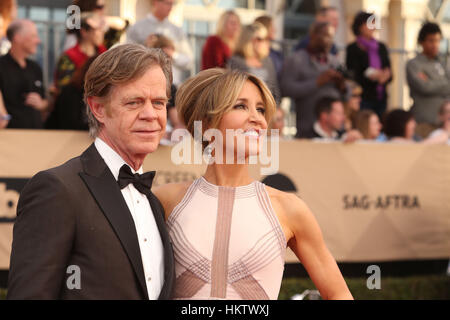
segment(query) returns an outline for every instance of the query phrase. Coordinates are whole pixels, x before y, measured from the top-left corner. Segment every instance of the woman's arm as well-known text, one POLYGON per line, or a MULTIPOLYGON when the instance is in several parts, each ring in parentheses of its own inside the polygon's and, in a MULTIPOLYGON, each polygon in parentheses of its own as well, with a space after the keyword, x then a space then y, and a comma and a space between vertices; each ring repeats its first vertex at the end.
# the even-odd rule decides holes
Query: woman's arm
POLYGON ((335 260, 326 246, 319 226, 311 211, 303 201, 295 195, 291 194, 287 194, 283 201, 283 207, 286 214, 286 219, 282 219, 288 222, 288 226, 291 232, 292 236, 288 241, 289 246, 299 259, 306 269, 311 279, 314 283, 319 291, 323 299, 353 299, 351 294, 339 269, 335 260))

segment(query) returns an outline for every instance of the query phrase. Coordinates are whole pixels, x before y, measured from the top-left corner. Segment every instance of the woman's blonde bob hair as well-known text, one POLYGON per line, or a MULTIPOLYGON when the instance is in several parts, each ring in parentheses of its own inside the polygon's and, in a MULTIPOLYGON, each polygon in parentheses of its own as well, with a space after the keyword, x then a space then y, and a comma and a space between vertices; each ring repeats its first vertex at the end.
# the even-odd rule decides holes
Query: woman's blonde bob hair
POLYGON ((211 68, 200 72, 183 83, 177 91, 175 104, 180 118, 192 136, 195 137, 194 126, 194 121, 202 121, 202 127, 201 138, 207 129, 212 128, 217 128, 224 114, 231 110, 235 104, 246 81, 251 81, 259 89, 265 108, 265 118, 268 124, 276 111, 276 103, 270 91, 264 82, 255 76, 243 71, 232 69, 211 68))
POLYGON ((244 58, 250 58, 255 56, 252 40, 258 37, 267 38, 268 34, 266 27, 262 24, 258 22, 254 22, 254 23, 244 26, 242 30, 235 50, 235 54, 239 55, 244 58))

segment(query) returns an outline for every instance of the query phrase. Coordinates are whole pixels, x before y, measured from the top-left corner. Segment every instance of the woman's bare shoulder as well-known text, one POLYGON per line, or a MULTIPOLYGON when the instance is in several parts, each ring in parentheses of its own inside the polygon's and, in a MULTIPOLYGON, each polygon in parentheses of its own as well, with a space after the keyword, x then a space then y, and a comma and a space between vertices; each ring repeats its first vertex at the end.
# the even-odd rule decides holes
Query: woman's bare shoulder
POLYGON ((308 218, 311 213, 305 202, 296 194, 279 190, 266 185, 266 189, 275 212, 285 232, 286 240, 289 241, 293 237, 297 230, 299 225, 302 225, 308 218))
POLYGON ((166 220, 170 214, 176 206, 183 198, 192 182, 193 181, 188 182, 170 183, 162 185, 152 188, 152 191, 159 200, 164 207, 166 220))
POLYGON ((276 202, 283 207, 283 212, 284 210, 287 214, 292 209, 298 209, 303 206, 305 205, 305 204, 302 199, 295 194, 293 193, 282 191, 266 185, 266 189, 269 196, 271 200, 276 202))

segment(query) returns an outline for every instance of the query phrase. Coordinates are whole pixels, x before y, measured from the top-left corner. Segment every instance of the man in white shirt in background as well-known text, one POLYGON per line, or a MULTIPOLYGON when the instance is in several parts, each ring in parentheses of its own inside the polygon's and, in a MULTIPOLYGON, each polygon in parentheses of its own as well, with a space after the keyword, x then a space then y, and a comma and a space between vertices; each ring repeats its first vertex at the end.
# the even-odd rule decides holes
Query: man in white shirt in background
POLYGON ((187 38, 184 32, 181 28, 170 22, 168 18, 175 2, 174 0, 150 0, 151 4, 151 13, 149 13, 147 17, 137 22, 128 29, 127 36, 127 42, 134 43, 146 44, 149 35, 154 34, 161 34, 171 39, 175 45, 175 51, 172 57, 173 63, 173 83, 177 86, 181 84, 189 75, 188 72, 192 66, 193 62, 193 54, 187 38))

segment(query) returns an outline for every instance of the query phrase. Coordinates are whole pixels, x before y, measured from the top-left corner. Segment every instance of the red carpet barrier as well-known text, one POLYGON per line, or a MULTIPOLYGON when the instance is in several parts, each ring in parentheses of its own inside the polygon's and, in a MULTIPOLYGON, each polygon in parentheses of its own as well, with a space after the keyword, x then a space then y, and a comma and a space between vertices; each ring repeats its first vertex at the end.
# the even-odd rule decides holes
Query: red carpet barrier
MULTIPOLYGON (((410 259, 440 259, 450 257, 450 146, 438 146, 357 143, 350 145, 293 140, 279 142, 279 169, 277 175, 267 177, 264 183, 295 193, 303 199, 313 211, 321 227, 327 244, 335 258, 340 262, 386 261, 410 259)), ((29 178, 39 171, 62 164, 69 159, 80 154, 92 141, 84 132, 59 131, 4 130, 0 134, 0 269, 8 269, 14 216, 19 192, 29 178)), ((203 173, 205 165, 182 164, 176 165, 171 159, 173 147, 161 146, 156 152, 148 156, 144 164, 144 170, 158 170, 154 185, 170 182, 193 180, 203 173)), ((260 169, 269 165, 251 165, 252 174, 255 179, 264 180, 260 169)), ((289 250, 286 261, 293 262, 298 260, 289 250)))

